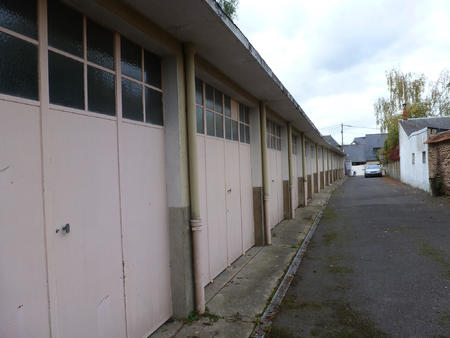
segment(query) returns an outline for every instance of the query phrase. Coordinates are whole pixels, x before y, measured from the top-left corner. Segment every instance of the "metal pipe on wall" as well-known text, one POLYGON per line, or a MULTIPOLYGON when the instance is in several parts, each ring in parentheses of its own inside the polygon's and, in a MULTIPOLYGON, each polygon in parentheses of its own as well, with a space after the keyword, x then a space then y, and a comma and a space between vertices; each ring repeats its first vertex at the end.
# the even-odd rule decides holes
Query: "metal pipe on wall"
POLYGON ((184 46, 186 93, 186 103, 188 135, 188 150, 189 172, 190 201, 191 219, 191 224, 193 251, 194 287, 195 299, 195 305, 196 311, 200 314, 205 313, 205 294, 203 284, 203 268, 201 262, 202 253, 201 252, 202 245, 201 240, 202 237, 201 232, 203 229, 203 223, 200 216, 200 199, 199 192, 198 169, 197 142, 196 117, 195 72, 195 49, 194 45, 187 42, 184 46))
POLYGON ((269 178, 268 168, 267 147, 267 137, 266 116, 267 116, 265 103, 261 102, 260 105, 260 116, 261 138, 261 143, 262 165, 263 182, 264 200, 264 219, 265 241, 266 245, 271 245, 271 237, 270 220, 269 203, 270 199, 269 178))

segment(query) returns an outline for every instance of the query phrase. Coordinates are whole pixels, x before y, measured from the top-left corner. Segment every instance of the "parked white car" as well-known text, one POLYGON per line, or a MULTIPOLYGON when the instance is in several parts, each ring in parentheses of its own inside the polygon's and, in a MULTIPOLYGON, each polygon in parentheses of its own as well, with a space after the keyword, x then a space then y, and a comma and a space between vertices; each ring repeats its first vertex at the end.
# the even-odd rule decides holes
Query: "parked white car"
POLYGON ((365 170, 365 175, 363 175, 367 178, 368 177, 382 177, 382 171, 380 165, 376 164, 370 164, 369 166, 368 164, 365 170))

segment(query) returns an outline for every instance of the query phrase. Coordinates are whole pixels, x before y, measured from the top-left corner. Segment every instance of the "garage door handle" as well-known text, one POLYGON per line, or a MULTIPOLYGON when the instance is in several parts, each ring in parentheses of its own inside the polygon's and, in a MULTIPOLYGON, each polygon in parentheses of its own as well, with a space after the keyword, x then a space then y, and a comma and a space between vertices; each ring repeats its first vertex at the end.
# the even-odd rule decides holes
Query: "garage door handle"
POLYGON ((229 193, 232 191, 231 188, 226 191, 229 193))
POLYGON ((61 228, 62 229, 57 228, 56 231, 56 233, 59 233, 60 229, 61 230, 66 233, 69 233, 70 231, 70 224, 66 224, 66 225, 61 228))

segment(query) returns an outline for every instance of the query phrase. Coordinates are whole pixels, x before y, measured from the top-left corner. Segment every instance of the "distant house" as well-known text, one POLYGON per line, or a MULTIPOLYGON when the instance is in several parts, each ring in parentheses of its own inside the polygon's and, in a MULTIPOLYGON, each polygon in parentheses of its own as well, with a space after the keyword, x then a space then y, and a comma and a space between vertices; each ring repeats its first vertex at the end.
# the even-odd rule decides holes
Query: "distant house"
POLYGON ((399 120, 399 138, 400 160, 400 177, 401 181, 431 193, 430 183, 429 158, 428 150, 429 146, 426 142, 431 136, 444 131, 450 130, 450 117, 430 117, 428 118, 416 118, 405 120, 399 120))
POLYGON ((349 145, 344 145, 343 150, 346 155, 346 167, 351 165, 352 171, 356 171, 357 175, 364 175, 363 169, 365 165, 369 162, 378 162, 377 156, 377 151, 384 146, 384 142, 387 138, 387 134, 383 133, 379 134, 367 134, 363 137, 354 138, 353 142, 349 145))

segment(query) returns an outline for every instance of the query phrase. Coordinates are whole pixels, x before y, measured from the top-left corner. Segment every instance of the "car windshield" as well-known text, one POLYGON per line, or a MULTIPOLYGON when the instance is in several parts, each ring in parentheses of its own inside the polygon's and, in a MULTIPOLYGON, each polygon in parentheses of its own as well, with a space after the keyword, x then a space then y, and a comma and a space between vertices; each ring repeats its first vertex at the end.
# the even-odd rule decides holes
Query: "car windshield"
POLYGON ((368 164, 367 169, 379 169, 380 168, 379 165, 369 165, 368 164))

